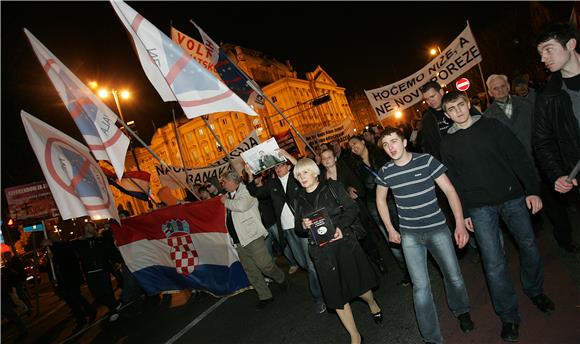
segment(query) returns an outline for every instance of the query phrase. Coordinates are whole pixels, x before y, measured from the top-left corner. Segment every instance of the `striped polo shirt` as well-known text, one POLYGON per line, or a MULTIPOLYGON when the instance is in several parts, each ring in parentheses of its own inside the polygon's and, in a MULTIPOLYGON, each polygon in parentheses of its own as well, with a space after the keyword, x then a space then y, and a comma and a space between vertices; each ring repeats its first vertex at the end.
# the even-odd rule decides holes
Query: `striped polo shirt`
POLYGON ((397 166, 394 162, 390 161, 383 166, 378 173, 377 184, 389 188, 393 193, 398 211, 400 231, 425 231, 437 229, 447 226, 445 217, 438 204, 435 189, 435 180, 447 170, 445 166, 429 154, 422 154, 412 153, 412 160, 403 166, 397 166))

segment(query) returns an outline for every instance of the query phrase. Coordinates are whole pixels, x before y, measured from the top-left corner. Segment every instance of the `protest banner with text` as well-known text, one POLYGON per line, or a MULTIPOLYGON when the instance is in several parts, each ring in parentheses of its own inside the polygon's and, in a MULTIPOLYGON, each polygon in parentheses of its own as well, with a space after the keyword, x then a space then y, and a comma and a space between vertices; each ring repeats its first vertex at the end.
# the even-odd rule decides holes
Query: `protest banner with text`
MULTIPOLYGON (((167 167, 157 164, 155 165, 156 171, 159 176, 161 184, 173 189, 184 187, 182 185, 204 184, 210 178, 219 178, 222 173, 230 168, 227 158, 224 157, 219 160, 205 167, 199 168, 184 168, 171 166, 167 167), (176 182, 175 179, 180 181, 181 185, 176 182)), ((257 133, 254 131, 248 136, 228 154, 231 159, 241 160, 241 153, 250 149, 259 144, 257 133)), ((235 165, 234 160, 231 165, 235 165)))
POLYGON ((377 116, 380 120, 384 119, 398 111, 400 111, 410 107, 422 100, 422 94, 419 88, 430 80, 437 81, 442 84, 448 84, 482 61, 480 52, 470 28, 469 24, 458 37, 438 56, 420 70, 404 79, 398 81, 389 85, 370 90, 365 90, 366 95, 377 116))

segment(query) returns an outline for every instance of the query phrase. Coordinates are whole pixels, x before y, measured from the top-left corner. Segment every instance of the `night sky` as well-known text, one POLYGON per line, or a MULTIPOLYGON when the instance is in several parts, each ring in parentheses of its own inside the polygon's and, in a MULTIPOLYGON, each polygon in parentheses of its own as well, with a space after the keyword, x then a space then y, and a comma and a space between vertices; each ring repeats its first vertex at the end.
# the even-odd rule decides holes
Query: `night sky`
MULTIPOLYGON (((281 62, 288 59, 301 78, 320 64, 348 94, 388 84, 403 78, 424 66, 429 60, 428 49, 438 44, 442 49, 458 35, 469 20, 476 39, 479 30, 499 23, 514 12, 528 13, 528 2, 489 2, 485 3, 463 2, 291 2, 132 2, 128 4, 169 36, 170 22, 179 30, 201 41, 189 19, 195 20, 216 42, 230 43, 261 51, 281 62)), ((34 54, 22 30, 25 26, 34 35, 83 81, 96 80, 103 86, 132 89, 133 99, 122 104, 126 120, 134 120, 142 138, 148 143, 153 133, 153 121, 158 128, 171 120, 170 106, 162 101, 144 74, 126 31, 108 2, 1 2, 1 7, 1 120, 2 188, 42 180, 43 176, 27 138, 20 119, 22 109, 84 143, 69 114, 34 54)), ((555 19, 567 20, 573 3, 541 2, 555 19)), ((106 103, 115 110, 112 100, 106 103)), ((492 57, 483 55, 484 61, 492 57)))

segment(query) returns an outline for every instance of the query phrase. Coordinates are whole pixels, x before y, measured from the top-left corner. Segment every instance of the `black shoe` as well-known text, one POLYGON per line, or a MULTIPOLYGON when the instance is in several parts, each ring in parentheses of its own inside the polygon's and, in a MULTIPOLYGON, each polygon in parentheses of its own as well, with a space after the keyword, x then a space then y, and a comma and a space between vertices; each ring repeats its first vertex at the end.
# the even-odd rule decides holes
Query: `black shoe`
POLYGON ((501 338, 505 341, 512 342, 517 342, 519 338, 519 334, 518 332, 519 328, 519 324, 509 323, 503 323, 502 326, 501 334, 501 338))
POLYGON ((405 287, 406 287, 412 284, 410 277, 408 273, 405 273, 405 274, 402 279, 399 283, 401 285, 405 287))
POLYGON ((548 314, 555 310, 555 306, 552 300, 548 298, 545 294, 540 294, 536 296, 531 298, 532 301, 536 306, 539 309, 543 312, 548 314))
MULTIPOLYGON (((371 313, 372 316, 375 323, 375 324, 379 325, 378 324, 382 323, 383 319, 383 314, 382 309, 378 303, 377 301, 377 307, 378 305, 381 310, 378 311, 380 312, 375 313, 371 313)), ((376 300, 375 301, 376 303, 376 300)))
POLYGON ((262 309, 266 307, 269 303, 273 302, 274 298, 270 298, 268 299, 260 300, 257 305, 257 309, 262 309))
POLYGON ((461 330, 465 333, 467 333, 473 330, 474 328, 474 324, 472 320, 471 319, 470 314, 471 313, 468 312, 461 314, 458 317, 459 322, 461 330))

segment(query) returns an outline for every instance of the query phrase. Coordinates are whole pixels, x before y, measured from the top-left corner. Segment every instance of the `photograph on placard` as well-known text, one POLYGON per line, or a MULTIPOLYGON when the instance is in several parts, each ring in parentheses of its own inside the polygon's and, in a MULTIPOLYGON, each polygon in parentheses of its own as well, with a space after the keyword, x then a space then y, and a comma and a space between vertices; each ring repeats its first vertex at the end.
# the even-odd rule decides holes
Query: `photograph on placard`
POLYGON ((264 142, 246 151, 241 153, 242 158, 250 167, 253 174, 255 175, 265 170, 286 162, 286 158, 278 152, 279 147, 275 138, 270 138, 264 142))

